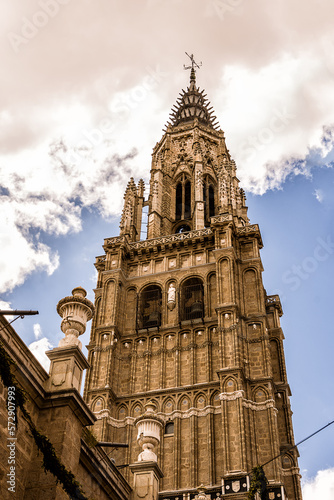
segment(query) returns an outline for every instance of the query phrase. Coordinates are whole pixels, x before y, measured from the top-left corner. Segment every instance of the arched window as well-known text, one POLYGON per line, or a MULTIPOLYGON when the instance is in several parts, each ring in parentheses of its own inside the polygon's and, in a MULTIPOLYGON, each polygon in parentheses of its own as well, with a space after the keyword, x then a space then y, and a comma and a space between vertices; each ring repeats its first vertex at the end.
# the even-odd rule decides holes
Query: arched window
POLYGON ((191 184, 188 178, 183 174, 182 175, 176 187, 176 211, 175 216, 176 220, 180 220, 187 219, 191 218, 191 184))
POLYGON ((181 297, 180 320, 189 320, 198 318, 202 318, 204 315, 204 289, 202 280, 198 278, 190 278, 184 282, 181 288, 181 297))
POLYGON ((214 216, 215 214, 215 209, 214 188, 213 183, 210 177, 209 176, 205 176, 203 180, 203 193, 204 209, 205 223, 206 225, 210 223, 210 218, 214 216))
POLYGON ((143 289, 141 293, 140 303, 139 320, 139 328, 144 328, 157 327, 161 325, 161 308, 162 296, 160 287, 157 285, 150 285, 143 289))

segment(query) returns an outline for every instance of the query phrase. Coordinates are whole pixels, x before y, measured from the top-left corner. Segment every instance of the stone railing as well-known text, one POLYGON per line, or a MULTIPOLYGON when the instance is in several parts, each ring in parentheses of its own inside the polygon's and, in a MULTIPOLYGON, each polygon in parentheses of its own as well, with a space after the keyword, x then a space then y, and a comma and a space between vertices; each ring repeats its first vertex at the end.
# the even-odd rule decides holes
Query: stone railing
POLYGON ((222 214, 224 215, 219 215, 212 217, 211 216, 210 222, 211 220, 211 224, 221 223, 225 222, 229 222, 233 220, 233 218, 232 214, 222 214))
POLYGON ((283 313, 281 302, 279 296, 280 295, 274 294, 276 295, 271 295, 266 297, 266 306, 275 306, 279 311, 280 315, 284 314, 283 313))
POLYGON ((135 242, 129 242, 126 236, 115 237, 113 238, 109 238, 105 240, 105 245, 110 246, 124 243, 128 243, 127 244, 130 250, 136 250, 149 248, 176 242, 181 242, 187 240, 191 240, 195 238, 200 238, 206 236, 210 236, 214 234, 211 228, 205 228, 203 229, 197 230, 176 234, 135 242))
POLYGON ((259 232, 259 228, 258 224, 255 224, 251 225, 247 225, 237 229, 237 231, 238 235, 247 234, 257 232, 259 232))

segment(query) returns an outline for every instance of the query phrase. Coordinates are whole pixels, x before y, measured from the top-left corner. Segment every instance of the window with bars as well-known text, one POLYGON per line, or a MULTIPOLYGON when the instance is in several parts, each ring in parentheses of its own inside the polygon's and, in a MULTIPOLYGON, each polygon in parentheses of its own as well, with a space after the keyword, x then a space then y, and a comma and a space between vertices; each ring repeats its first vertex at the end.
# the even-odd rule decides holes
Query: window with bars
POLYGON ((185 281, 181 289, 180 300, 180 320, 190 320, 204 317, 204 289, 202 280, 198 278, 191 278, 185 281))
POLYGON ((157 327, 161 325, 161 310, 162 296, 160 287, 157 285, 150 285, 145 288, 141 293, 140 299, 139 318, 139 328, 144 328, 157 327))

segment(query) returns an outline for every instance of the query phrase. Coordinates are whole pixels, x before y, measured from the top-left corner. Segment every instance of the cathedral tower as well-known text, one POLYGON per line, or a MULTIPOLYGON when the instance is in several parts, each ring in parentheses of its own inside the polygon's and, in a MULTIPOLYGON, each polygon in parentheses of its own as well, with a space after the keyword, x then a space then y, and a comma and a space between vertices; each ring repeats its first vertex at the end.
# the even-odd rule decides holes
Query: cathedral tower
POLYGON ((267 295, 262 283, 261 236, 258 225, 249 223, 244 193, 236 176, 236 166, 226 147, 224 134, 203 91, 197 87, 193 59, 189 87, 179 95, 162 138, 153 149, 149 195, 144 199, 144 182, 130 180, 126 189, 119 236, 104 239, 104 255, 96 258, 98 274, 95 303, 96 311, 88 348, 90 368, 87 373, 84 396, 97 418, 94 431, 100 441, 127 443, 129 448, 120 448, 113 453, 117 466, 123 466, 124 475, 131 482, 132 475, 128 466, 137 462, 157 462, 164 476, 160 481, 159 494, 160 499, 225 498, 246 499, 251 468, 269 462, 264 469, 269 482, 270 499, 301 500, 300 478, 295 447, 277 460, 269 461, 294 444, 283 344, 284 337, 280 326, 281 306, 278 295, 267 295), (140 240, 142 212, 145 205, 148 209, 147 240, 140 240))

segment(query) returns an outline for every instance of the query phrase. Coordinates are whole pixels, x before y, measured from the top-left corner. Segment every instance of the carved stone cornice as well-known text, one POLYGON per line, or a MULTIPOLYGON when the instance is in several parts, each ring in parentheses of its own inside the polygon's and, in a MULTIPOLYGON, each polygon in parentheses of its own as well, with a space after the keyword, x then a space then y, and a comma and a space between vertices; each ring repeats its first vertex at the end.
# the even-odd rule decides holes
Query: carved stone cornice
POLYGON ((257 411, 266 410, 272 407, 277 413, 278 411, 275 405, 275 401, 272 399, 267 400, 263 402, 257 402, 245 399, 243 390, 239 390, 229 393, 221 393, 218 398, 222 401, 233 401, 242 398, 242 406, 257 411))
MULTIPOLYGON (((221 414, 221 406, 215 406, 209 405, 202 409, 192 407, 192 408, 183 411, 178 409, 168 413, 157 412, 156 415, 165 422, 176 419, 177 418, 181 419, 185 419, 189 418, 193 416, 200 417, 206 416, 209 414, 221 414)), ((135 425, 136 420, 143 417, 136 418, 128 416, 121 420, 116 419, 108 415, 108 423, 114 427, 119 428, 125 427, 129 425, 135 425)), ((97 419, 100 419, 106 416, 106 410, 100 410, 102 411, 94 413, 94 414, 97 419)))
POLYGON ((278 413, 278 411, 275 405, 275 401, 272 399, 267 400, 263 402, 256 402, 244 399, 242 403, 243 406, 252 410, 257 411, 267 410, 267 409, 271 408, 276 412, 274 413, 278 413))
POLYGON ((219 399, 223 401, 229 401, 238 399, 244 397, 244 392, 243 390, 240 390, 229 393, 222 393, 219 395, 219 399))

